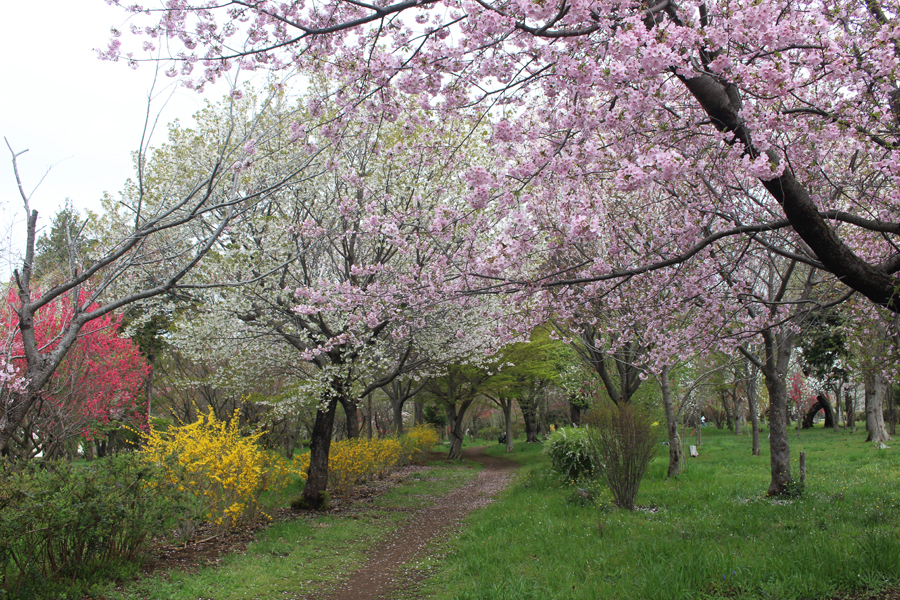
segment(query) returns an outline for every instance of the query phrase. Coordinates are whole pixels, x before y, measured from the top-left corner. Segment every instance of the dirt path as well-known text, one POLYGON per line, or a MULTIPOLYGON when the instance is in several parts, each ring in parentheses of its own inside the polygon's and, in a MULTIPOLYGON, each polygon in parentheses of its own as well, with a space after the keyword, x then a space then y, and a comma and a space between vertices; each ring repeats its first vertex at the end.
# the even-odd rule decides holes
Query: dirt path
POLYGON ((465 458, 481 463, 484 467, 477 477, 465 486, 437 499, 433 505, 422 509, 415 513, 399 528, 371 549, 366 563, 332 594, 328 596, 328 600, 373 600, 403 586, 406 582, 397 578, 397 569, 421 552, 430 541, 458 523, 466 514, 489 503, 497 492, 503 489, 509 482, 516 465, 511 461, 494 458, 481 454, 483 447, 466 449, 463 453, 465 458))

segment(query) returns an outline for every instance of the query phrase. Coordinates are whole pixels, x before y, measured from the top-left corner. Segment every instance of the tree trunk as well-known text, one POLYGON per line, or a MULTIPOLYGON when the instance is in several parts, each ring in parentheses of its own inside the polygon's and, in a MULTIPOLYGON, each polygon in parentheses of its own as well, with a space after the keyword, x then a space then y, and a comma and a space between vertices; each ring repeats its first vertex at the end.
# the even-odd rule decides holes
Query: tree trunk
POLYGON ((732 406, 729 400, 729 393, 725 391, 721 392, 721 400, 725 415, 725 427, 729 430, 733 432, 735 431, 735 426, 733 416, 732 406))
POLYGON ((831 390, 835 392, 834 409, 834 415, 833 430, 835 433, 839 432, 841 424, 841 390, 844 384, 839 383, 836 389, 831 390))
POLYGON ((760 431, 758 409, 757 394, 758 386, 756 374, 756 368, 750 364, 750 372, 748 378, 747 390, 748 404, 748 410, 750 414, 752 435, 752 446, 751 455, 756 456, 760 455, 760 431))
POLYGON ((866 428, 868 432, 866 442, 884 442, 892 439, 888 433, 883 419, 883 410, 885 394, 888 387, 888 379, 879 371, 868 373, 865 379, 865 400, 866 428))
POLYGON ((848 430, 853 430, 855 423, 855 408, 853 398, 849 392, 845 392, 845 402, 846 422, 846 426, 848 430))
POLYGON ((573 426, 580 426, 581 422, 582 414, 582 408, 575 402, 570 402, 570 413, 571 421, 573 426))
POLYGON ((448 459, 453 460, 458 460, 462 458, 462 446, 464 438, 464 422, 465 412, 474 399, 461 402, 458 409, 456 404, 446 404, 446 414, 448 418, 448 423, 450 443, 450 447, 448 455, 448 459))
POLYGON ((324 501, 322 493, 327 489, 328 477, 328 462, 336 408, 338 400, 332 397, 324 408, 320 407, 317 411, 316 419, 313 428, 310 443, 310 463, 308 471, 308 477, 303 492, 303 499, 307 507, 314 510, 322 508, 324 501))
POLYGON ((669 450, 669 461, 667 473, 667 478, 674 478, 678 476, 682 469, 683 456, 681 450, 681 441, 678 432, 678 426, 671 394, 671 387, 669 379, 669 375, 670 367, 664 367, 660 376, 660 382, 667 426, 669 450))
POLYGON ((513 400, 509 397, 502 406, 505 420, 506 444, 506 452, 510 453, 514 451, 514 448, 512 436, 512 412, 513 400))
POLYGON ((538 423, 536 407, 536 403, 532 402, 524 403, 519 404, 523 416, 526 436, 526 443, 535 443, 539 441, 538 434, 538 423))
POLYGON ((402 436, 404 432, 403 423, 403 414, 402 414, 404 402, 392 399, 392 404, 393 422, 397 436, 402 436))
POLYGON ((790 450, 788 441, 787 422, 788 404, 787 389, 782 377, 770 377, 766 375, 766 384, 770 400, 770 442, 771 464, 771 482, 768 491, 768 496, 777 496, 785 494, 791 479, 790 472, 790 450))
POLYGON ((896 430, 895 399, 894 388, 892 384, 888 389, 889 397, 889 412, 888 410, 889 418, 889 432, 891 436, 896 435, 896 430))
POLYGON ((346 430, 348 439, 355 439, 359 437, 360 433, 360 425, 359 420, 358 405, 356 401, 341 395, 339 399, 341 405, 344 410, 346 423, 346 430))

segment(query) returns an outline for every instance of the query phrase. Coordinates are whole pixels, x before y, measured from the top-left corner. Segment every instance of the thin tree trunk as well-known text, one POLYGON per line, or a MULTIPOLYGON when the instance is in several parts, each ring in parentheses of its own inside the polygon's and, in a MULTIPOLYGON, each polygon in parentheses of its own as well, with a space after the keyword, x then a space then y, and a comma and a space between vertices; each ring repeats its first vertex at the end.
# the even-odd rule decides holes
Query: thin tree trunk
POLYGON ((755 367, 751 365, 747 388, 748 392, 748 408, 751 420, 752 440, 752 448, 751 455, 756 456, 760 455, 760 428, 758 410, 757 394, 758 386, 756 375, 755 367))
POLYGON ((669 377, 670 367, 665 365, 660 376, 660 382, 667 426, 669 451, 669 463, 667 473, 667 478, 674 478, 678 476, 682 469, 682 464, 683 458, 681 450, 681 442, 678 430, 678 424, 675 415, 674 405, 671 394, 671 387, 669 377))
POLYGON ((846 426, 848 430, 853 430, 855 425, 855 408, 853 399, 850 393, 845 391, 845 400, 846 422, 846 426))
POLYGON ((367 433, 367 437, 370 441, 373 437, 372 412, 372 397, 370 393, 367 397, 367 410, 366 419, 367 433))
POLYGON ((533 401, 519 405, 523 415, 526 437, 526 443, 534 443, 538 442, 538 424, 536 407, 534 401, 533 401))
POLYGON ((514 451, 514 448, 512 436, 512 412, 513 400, 510 398, 505 400, 502 406, 505 420, 506 444, 506 452, 510 453, 514 451))

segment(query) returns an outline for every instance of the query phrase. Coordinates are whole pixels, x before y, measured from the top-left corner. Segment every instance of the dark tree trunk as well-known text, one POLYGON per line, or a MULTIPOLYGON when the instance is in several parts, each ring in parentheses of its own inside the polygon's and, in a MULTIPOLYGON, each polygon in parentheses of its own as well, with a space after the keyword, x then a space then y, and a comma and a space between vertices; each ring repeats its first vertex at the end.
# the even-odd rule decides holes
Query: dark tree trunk
POLYGON ((402 436, 404 432, 403 423, 403 402, 396 402, 392 401, 393 422, 395 429, 397 436, 402 436))
POLYGON ((850 430, 854 429, 855 425, 855 408, 853 399, 850 393, 845 391, 845 420, 847 429, 850 430))
POLYGON ((307 480, 303 492, 303 498, 307 507, 314 510, 321 508, 324 502, 322 494, 327 488, 328 478, 328 462, 336 408, 338 400, 333 398, 328 400, 327 406, 318 408, 310 442, 310 463, 307 480))
POLYGON ((770 442, 771 464, 771 482, 768 491, 768 496, 777 496, 782 495, 786 492, 791 479, 790 470, 790 452, 787 429, 787 411, 788 407, 786 386, 782 378, 778 377, 772 378, 766 376, 766 385, 770 399, 770 442))
POLYGON ((512 434, 512 399, 507 399, 502 406, 505 420, 506 444, 506 452, 510 453, 514 451, 514 448, 512 434))
POLYGON ((523 415, 526 437, 526 443, 535 443, 539 441, 538 434, 538 423, 535 403, 530 402, 523 405, 520 402, 520 408, 523 415))
POLYGON ((678 430, 678 425, 675 413, 674 405, 671 394, 671 387, 669 379, 669 375, 670 367, 664 367, 660 376, 660 382, 667 426, 669 451, 669 463, 667 473, 667 478, 676 478, 680 473, 682 468, 683 456, 681 450, 681 442, 678 430))
POLYGON ((338 399, 345 413, 346 429, 348 439, 355 439, 359 437, 360 433, 360 422, 357 402, 343 395, 338 399))
POLYGON ((757 394, 758 387, 755 368, 751 364, 750 369, 750 373, 748 377, 747 391, 748 399, 748 410, 750 414, 752 434, 752 446, 751 455, 756 456, 760 455, 760 433, 758 409, 757 394))
POLYGON ((833 427, 835 421, 831 405, 827 397, 823 394, 818 394, 815 402, 807 412, 803 419, 802 428, 807 429, 813 427, 815 417, 821 409, 825 411, 825 419, 824 428, 833 427))
POLYGON ((454 404, 446 404, 446 413, 448 420, 449 429, 450 447, 448 455, 448 459, 453 460, 458 460, 462 458, 462 446, 464 439, 464 419, 466 410, 474 400, 468 400, 460 403, 458 407, 454 404))
POLYGON ((570 401, 570 413, 571 421, 573 426, 580 426, 581 422, 582 414, 582 408, 578 405, 577 401, 574 402, 570 401))
POLYGON ((424 424, 424 403, 420 401, 414 401, 414 424, 419 425, 424 424))

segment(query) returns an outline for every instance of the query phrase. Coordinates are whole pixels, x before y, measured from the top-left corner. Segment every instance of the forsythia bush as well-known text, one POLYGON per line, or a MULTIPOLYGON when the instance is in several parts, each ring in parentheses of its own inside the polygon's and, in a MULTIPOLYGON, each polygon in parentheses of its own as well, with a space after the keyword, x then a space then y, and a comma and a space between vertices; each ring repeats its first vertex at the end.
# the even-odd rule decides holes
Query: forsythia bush
MULTIPOLYGON (((437 435, 433 428, 425 426, 417 426, 402 438, 364 439, 360 438, 340 441, 332 443, 329 455, 329 488, 334 494, 341 495, 348 493, 353 486, 371 477, 381 477, 395 467, 420 458, 437 442, 437 435)), ((304 476, 309 466, 309 453, 300 456, 297 462, 304 476)))
POLYGON ((287 484, 290 480, 289 474, 296 472, 296 465, 263 450, 257 443, 260 434, 245 436, 240 435, 237 411, 230 424, 219 420, 212 414, 203 416, 196 422, 164 431, 153 430, 146 437, 146 445, 142 452, 146 461, 163 466, 170 482, 197 499, 191 515, 193 521, 209 520, 217 532, 231 528, 241 522, 255 518, 261 514, 259 500, 262 493, 274 487, 287 484))
POLYGON ((404 450, 407 462, 416 462, 422 460, 427 455, 428 451, 438 443, 438 436, 437 431, 433 427, 426 425, 417 425, 404 436, 401 439, 404 446, 404 450))

